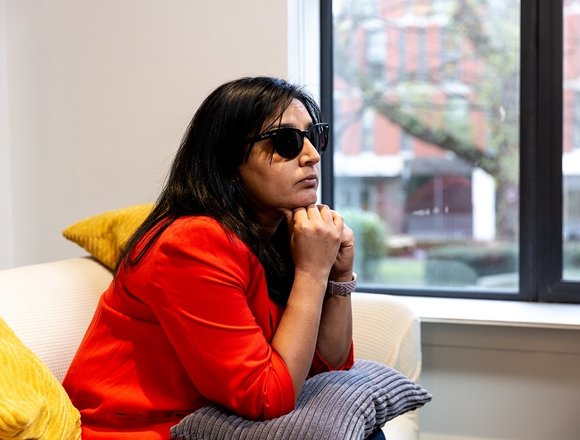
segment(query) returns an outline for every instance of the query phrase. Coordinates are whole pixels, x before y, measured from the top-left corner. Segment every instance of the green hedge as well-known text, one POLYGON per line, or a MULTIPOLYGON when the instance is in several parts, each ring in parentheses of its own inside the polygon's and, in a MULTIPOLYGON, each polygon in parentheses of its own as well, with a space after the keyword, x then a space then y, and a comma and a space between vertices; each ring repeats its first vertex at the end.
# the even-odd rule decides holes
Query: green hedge
MULTIPOLYGON (((498 243, 489 244, 477 243, 464 243, 466 244, 448 246, 434 247, 429 250, 427 256, 427 264, 426 275, 429 279, 429 265, 433 262, 442 262, 452 262, 467 266, 474 272, 477 277, 518 272, 518 250, 514 244, 498 243)), ((572 268, 580 270, 580 242, 567 243, 564 249, 563 262, 565 267, 572 268)))
POLYGON ((375 213, 358 209, 346 209, 340 211, 346 223, 355 232, 355 260, 354 269, 360 277, 368 281, 376 279, 377 275, 377 266, 381 260, 386 256, 388 231, 387 227, 375 213))
POLYGON ((471 269, 476 277, 518 272, 518 254, 516 246, 512 244, 495 243, 490 245, 479 243, 474 243, 470 244, 456 245, 442 247, 438 247, 430 249, 427 256, 428 267, 430 261, 445 262, 450 262, 466 266, 471 269))

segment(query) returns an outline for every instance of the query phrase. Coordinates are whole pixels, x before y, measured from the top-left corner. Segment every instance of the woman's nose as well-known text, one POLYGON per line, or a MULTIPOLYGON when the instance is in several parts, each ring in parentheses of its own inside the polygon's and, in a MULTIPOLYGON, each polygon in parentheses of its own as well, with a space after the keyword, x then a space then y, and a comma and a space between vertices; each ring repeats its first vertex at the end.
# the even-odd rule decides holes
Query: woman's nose
POLYGON ((299 160, 301 165, 315 164, 319 162, 321 158, 321 156, 309 139, 305 136, 303 148, 300 154, 299 160))

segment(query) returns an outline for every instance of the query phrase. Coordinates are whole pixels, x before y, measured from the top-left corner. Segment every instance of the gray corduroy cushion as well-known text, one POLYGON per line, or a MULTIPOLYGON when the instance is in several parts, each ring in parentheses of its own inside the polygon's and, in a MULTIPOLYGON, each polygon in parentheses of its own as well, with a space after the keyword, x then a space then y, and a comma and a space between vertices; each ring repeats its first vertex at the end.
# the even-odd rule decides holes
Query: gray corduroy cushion
POLYGON ((295 410, 281 417, 265 421, 253 421, 242 418, 221 407, 209 406, 200 409, 187 416, 178 424, 171 428, 172 438, 178 440, 254 440, 363 439, 373 431, 381 427, 388 421, 404 413, 421 407, 431 400, 432 396, 422 387, 397 371, 380 363, 358 359, 350 370, 329 372, 317 375, 306 381, 299 396, 295 410))

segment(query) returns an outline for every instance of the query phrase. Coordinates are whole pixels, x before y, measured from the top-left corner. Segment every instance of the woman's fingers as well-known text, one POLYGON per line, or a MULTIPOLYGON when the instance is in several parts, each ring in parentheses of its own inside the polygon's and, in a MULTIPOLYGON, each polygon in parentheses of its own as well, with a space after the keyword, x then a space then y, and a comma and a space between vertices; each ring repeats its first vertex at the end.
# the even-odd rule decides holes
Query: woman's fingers
POLYGON ((343 217, 337 212, 333 210, 331 211, 332 215, 332 220, 335 226, 341 233, 341 244, 344 240, 344 231, 345 225, 343 217))
POLYGON ((333 212, 328 206, 324 205, 318 205, 312 204, 305 207, 297 208, 291 211, 294 222, 315 221, 322 220, 327 223, 333 223, 333 212))
POLYGON ((325 205, 312 205, 301 208, 294 209, 292 217, 288 224, 291 235, 291 245, 296 268, 317 272, 327 276, 336 258, 341 240, 341 232, 334 224, 332 211, 325 205))
POLYGON ((333 219, 336 225, 341 228, 341 242, 337 257, 331 272, 331 279, 338 280, 350 280, 352 276, 352 272, 354 259, 354 234, 352 230, 344 221, 341 215, 335 211, 333 211, 333 219))

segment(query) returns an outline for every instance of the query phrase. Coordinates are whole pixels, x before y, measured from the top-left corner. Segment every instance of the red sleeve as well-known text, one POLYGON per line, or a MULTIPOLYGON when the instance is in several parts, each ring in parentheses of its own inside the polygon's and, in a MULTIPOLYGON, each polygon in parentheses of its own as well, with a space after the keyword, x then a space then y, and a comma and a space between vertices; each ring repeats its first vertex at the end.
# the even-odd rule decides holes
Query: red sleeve
POLYGON ((268 322, 269 305, 263 270, 257 259, 241 241, 229 235, 213 220, 205 218, 196 218, 174 223, 159 241, 151 271, 149 282, 153 284, 147 299, 194 385, 205 398, 220 404, 245 417, 253 419, 270 419, 287 413, 294 408, 295 400, 293 383, 288 370, 282 359, 271 347, 265 333, 264 322, 268 322), (249 301, 254 305, 254 310, 250 309, 249 301))
POLYGON ((323 356, 316 349, 314 356, 311 368, 309 374, 310 377, 324 372, 336 370, 348 370, 353 366, 354 362, 354 353, 353 344, 351 343, 349 354, 344 364, 337 368, 333 368, 323 356))

